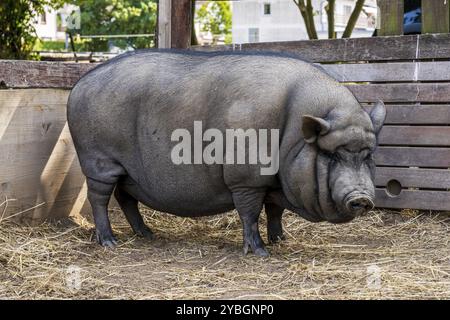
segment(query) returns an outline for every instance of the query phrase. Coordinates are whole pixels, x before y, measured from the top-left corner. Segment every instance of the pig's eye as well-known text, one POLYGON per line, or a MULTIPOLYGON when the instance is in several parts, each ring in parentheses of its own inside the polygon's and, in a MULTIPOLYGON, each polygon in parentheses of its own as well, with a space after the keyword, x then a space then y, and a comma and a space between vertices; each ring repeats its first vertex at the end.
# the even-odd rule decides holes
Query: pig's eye
POLYGON ((335 152, 324 151, 323 154, 329 158, 334 161, 338 161, 341 157, 340 157, 339 153, 335 152))
POLYGON ((373 154, 369 153, 364 157, 364 161, 371 161, 372 159, 372 155, 373 154))

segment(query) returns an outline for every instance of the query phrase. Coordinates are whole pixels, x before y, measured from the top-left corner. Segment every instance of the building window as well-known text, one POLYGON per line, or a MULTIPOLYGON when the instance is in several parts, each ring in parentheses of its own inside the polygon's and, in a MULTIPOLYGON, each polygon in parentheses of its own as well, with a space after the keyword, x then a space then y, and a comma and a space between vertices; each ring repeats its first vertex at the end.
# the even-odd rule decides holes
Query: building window
POLYGON ((270 15, 271 13, 271 4, 269 3, 265 3, 264 6, 264 15, 270 15))
POLYGON ((254 43, 259 42, 259 29, 257 28, 249 28, 249 43, 254 43))
POLYGON ((63 22, 64 20, 64 18, 62 14, 60 13, 58 13, 56 17, 56 21, 57 29, 58 32, 63 32, 65 31, 65 27, 63 22))
POLYGON ((44 13, 40 15, 39 22, 40 24, 45 25, 46 25, 46 14, 44 11, 44 13))
POLYGON ((351 15, 352 11, 352 6, 350 5, 345 5, 343 6, 344 10, 344 15, 345 17, 349 17, 351 15))

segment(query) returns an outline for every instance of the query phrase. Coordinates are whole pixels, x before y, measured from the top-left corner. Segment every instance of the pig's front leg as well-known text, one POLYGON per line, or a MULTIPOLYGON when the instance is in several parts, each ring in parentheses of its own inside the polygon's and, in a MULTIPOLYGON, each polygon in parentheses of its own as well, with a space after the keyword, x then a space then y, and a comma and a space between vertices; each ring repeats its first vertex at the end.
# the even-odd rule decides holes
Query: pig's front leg
POLYGON ((233 192, 233 198, 234 204, 238 212, 243 225, 243 241, 244 245, 243 249, 245 254, 247 254, 250 248, 256 256, 267 257, 269 254, 265 248, 263 240, 262 240, 259 232, 258 223, 259 218, 263 205, 265 194, 264 192, 246 189, 240 189, 237 191, 233 192))

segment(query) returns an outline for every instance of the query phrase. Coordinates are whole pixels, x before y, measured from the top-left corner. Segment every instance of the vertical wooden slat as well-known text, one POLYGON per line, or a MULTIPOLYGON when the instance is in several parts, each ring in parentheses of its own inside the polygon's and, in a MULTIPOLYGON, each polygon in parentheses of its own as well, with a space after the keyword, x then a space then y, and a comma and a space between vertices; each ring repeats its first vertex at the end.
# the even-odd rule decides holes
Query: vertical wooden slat
POLYGON ((380 28, 377 33, 381 36, 399 35, 403 35, 403 26, 404 4, 404 0, 379 0, 377 1, 380 11, 380 17, 378 17, 379 21, 380 28))
POLYGON ((422 2, 422 33, 448 33, 450 30, 449 25, 449 1, 439 0, 427 0, 422 2))
POLYGON ((158 48, 170 48, 171 42, 171 4, 172 0, 159 0, 158 5, 158 48))
POLYGON ((191 43, 191 27, 192 21, 191 12, 192 0, 172 0, 171 25, 171 48, 189 48, 191 43))

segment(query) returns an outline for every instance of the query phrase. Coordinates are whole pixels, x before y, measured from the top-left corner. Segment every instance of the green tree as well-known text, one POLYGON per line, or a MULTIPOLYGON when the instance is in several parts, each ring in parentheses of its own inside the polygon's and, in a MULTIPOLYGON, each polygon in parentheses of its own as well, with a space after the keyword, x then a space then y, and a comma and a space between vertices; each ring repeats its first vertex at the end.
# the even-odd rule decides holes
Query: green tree
MULTIPOLYGON (((311 39, 318 39, 316 28, 314 22, 314 17, 317 12, 313 7, 312 0, 293 0, 300 12, 303 18, 308 36, 311 39)), ((352 12, 342 36, 342 38, 349 38, 351 35, 358 19, 363 9, 364 4, 366 0, 357 0, 355 6, 354 10, 352 12)), ((336 34, 334 30, 334 22, 335 4, 335 0, 328 0, 325 9, 327 14, 328 24, 328 37, 331 39, 336 37, 336 34)))
POLYGON ((225 43, 231 43, 231 38, 232 16, 231 10, 229 2, 225 1, 208 1, 203 4, 197 12, 196 16, 195 21, 201 25, 201 30, 205 32, 210 32, 214 37, 214 42, 216 42, 218 37, 225 36, 225 43))
POLYGON ((36 33, 32 23, 37 16, 44 13, 45 6, 56 8, 61 5, 63 1, 59 0, 0 0, 0 59, 28 59, 33 57, 32 53, 32 49, 37 39, 36 33))
MULTIPOLYGON (((72 3, 80 6, 81 20, 81 35, 110 35, 133 34, 154 34, 156 29, 157 4, 155 0, 72 0, 72 3)), ((122 48, 130 46, 136 49, 141 48, 147 48, 152 46, 154 39, 147 37, 141 37, 137 38, 122 38, 114 39, 114 44, 122 48)), ((103 51, 107 50, 108 40, 104 39, 93 39, 88 43, 88 48, 93 51, 103 51)))

